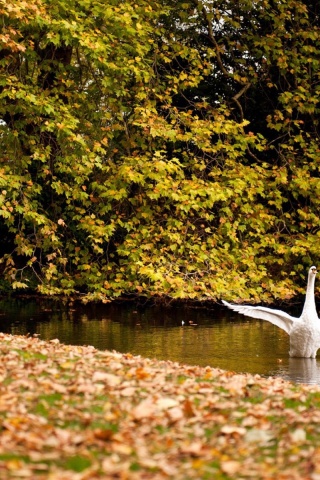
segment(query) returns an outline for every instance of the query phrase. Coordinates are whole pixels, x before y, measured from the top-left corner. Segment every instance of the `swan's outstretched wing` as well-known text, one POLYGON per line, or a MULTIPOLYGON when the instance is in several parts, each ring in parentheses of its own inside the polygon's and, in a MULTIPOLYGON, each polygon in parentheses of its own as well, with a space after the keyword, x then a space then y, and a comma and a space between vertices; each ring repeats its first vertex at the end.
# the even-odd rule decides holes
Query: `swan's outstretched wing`
POLYGON ((248 316, 254 318, 265 320, 273 324, 282 329, 287 333, 290 334, 292 326, 294 322, 298 321, 298 319, 291 316, 283 311, 260 306, 240 305, 231 304, 223 300, 222 299, 222 303, 229 308, 237 312, 248 316))

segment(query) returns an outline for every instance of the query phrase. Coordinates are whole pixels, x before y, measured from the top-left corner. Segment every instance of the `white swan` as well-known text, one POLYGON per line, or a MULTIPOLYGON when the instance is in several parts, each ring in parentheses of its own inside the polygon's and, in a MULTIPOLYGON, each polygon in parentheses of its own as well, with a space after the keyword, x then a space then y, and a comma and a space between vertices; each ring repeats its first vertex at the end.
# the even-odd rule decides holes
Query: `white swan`
POLYGON ((314 291, 315 277, 318 272, 314 265, 309 270, 307 287, 305 301, 301 316, 298 318, 293 317, 283 311, 259 306, 241 305, 230 304, 222 299, 222 303, 229 308, 237 312, 251 317, 268 321, 282 329, 290 336, 290 349, 289 353, 290 357, 296 357, 315 358, 320 345, 320 321, 317 314, 315 302, 314 291))

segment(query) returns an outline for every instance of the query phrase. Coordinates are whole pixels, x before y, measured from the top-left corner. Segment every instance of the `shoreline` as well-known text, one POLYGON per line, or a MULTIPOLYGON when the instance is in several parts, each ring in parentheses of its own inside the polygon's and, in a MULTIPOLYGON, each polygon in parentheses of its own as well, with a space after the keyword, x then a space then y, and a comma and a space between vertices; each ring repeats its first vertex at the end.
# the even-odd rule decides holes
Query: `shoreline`
MULTIPOLYGON (((108 298, 103 301, 95 299, 89 301, 85 296, 77 295, 71 296, 55 295, 40 295, 36 293, 13 293, 8 295, 0 294, 0 301, 21 300, 34 300, 40 302, 47 302, 58 303, 66 305, 77 305, 81 306, 100 305, 131 305, 138 308, 153 307, 177 308, 178 307, 186 309, 205 309, 209 310, 217 308, 225 309, 220 299, 200 298, 199 299, 193 298, 173 298, 166 296, 149 296, 130 295, 112 298, 108 298)), ((232 303, 257 305, 266 306, 273 308, 292 308, 303 303, 305 295, 299 294, 289 298, 276 300, 275 298, 269 302, 261 300, 262 301, 245 300, 235 297, 232 301, 232 303)))

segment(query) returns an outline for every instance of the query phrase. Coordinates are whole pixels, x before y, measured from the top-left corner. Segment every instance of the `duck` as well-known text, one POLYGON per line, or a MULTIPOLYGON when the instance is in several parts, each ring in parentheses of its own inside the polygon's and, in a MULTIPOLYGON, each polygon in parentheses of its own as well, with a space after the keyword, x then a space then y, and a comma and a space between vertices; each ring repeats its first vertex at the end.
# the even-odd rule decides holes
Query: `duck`
POLYGON ((316 266, 311 266, 308 273, 308 279, 304 306, 300 317, 293 317, 287 313, 280 310, 259 306, 231 304, 223 300, 222 303, 230 309, 246 316, 267 321, 285 331, 290 336, 290 346, 289 357, 312 358, 316 358, 317 351, 320 347, 320 322, 316 308, 314 290, 316 276, 318 272, 316 266))

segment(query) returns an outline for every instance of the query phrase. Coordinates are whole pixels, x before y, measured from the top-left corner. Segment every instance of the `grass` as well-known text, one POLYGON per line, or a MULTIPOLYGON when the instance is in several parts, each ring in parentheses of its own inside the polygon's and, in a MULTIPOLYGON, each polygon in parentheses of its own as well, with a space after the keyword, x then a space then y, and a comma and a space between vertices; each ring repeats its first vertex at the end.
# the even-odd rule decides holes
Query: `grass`
POLYGON ((0 334, 0 416, 1 420, 0 441, 0 480, 23 478, 43 480, 148 479, 202 480, 209 479, 239 479, 320 480, 320 388, 316 386, 295 385, 280 379, 238 374, 217 369, 186 366, 171 362, 158 361, 86 347, 62 345, 58 341, 44 342, 37 338, 0 334))

